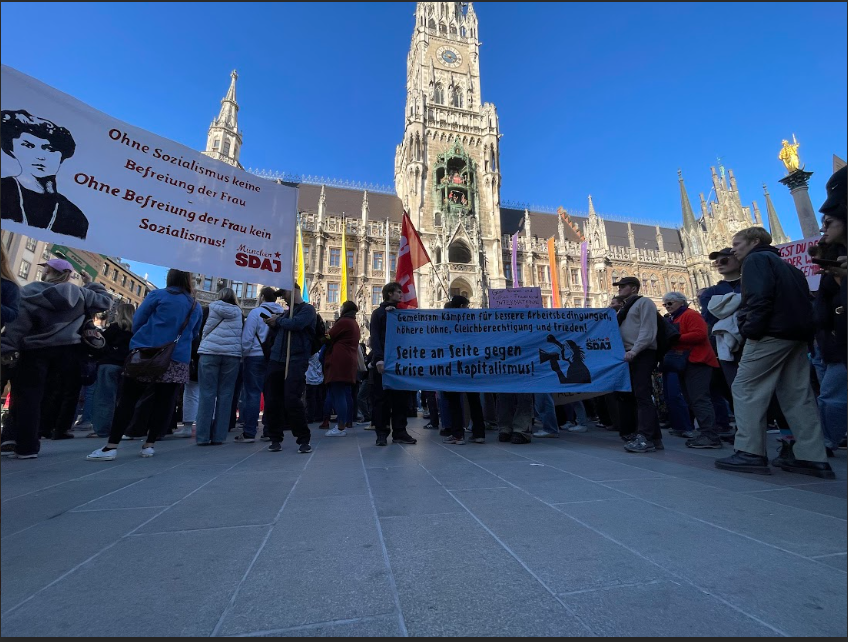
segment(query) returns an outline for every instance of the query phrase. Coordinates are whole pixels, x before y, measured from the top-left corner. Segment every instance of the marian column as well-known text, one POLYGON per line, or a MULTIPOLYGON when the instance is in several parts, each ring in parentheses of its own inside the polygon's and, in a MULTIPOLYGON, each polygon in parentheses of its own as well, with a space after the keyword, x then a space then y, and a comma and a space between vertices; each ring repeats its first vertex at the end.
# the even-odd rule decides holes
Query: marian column
POLYGON ((783 146, 778 157, 784 164, 788 175, 778 181, 787 186, 793 197, 800 223, 802 234, 805 239, 820 236, 820 225, 809 195, 809 180, 813 173, 805 171, 801 164, 797 150, 800 145, 793 134, 793 144, 785 140, 781 141, 783 146))

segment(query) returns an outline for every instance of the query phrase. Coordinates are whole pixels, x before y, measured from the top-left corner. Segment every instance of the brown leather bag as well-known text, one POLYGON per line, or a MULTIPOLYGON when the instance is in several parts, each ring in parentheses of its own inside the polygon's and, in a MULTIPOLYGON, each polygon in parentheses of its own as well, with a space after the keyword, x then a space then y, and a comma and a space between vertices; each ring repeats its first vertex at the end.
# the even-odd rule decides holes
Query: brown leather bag
POLYGON ((180 338, 186 327, 197 304, 195 299, 182 325, 176 338, 171 342, 156 347, 138 348, 131 351, 124 363, 124 375, 130 378, 137 378, 141 377, 155 379, 166 372, 172 359, 172 355, 180 338))

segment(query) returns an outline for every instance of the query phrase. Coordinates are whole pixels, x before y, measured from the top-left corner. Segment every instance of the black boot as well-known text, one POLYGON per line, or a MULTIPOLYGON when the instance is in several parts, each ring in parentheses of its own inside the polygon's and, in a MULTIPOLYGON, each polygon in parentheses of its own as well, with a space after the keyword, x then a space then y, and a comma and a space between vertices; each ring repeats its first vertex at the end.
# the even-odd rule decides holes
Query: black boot
POLYGON ((782 467, 795 461, 794 453, 793 452, 794 442, 783 440, 781 440, 778 455, 771 462, 772 465, 776 467, 782 467))
POLYGON ((715 465, 718 469, 765 475, 770 475, 771 471, 768 465, 768 461, 766 457, 752 454, 741 451, 736 451, 733 455, 729 457, 715 460, 715 465))
POLYGON ((784 471, 803 474, 825 479, 835 479, 836 477, 829 463, 825 462, 817 462, 802 460, 798 460, 793 458, 780 466, 784 471))

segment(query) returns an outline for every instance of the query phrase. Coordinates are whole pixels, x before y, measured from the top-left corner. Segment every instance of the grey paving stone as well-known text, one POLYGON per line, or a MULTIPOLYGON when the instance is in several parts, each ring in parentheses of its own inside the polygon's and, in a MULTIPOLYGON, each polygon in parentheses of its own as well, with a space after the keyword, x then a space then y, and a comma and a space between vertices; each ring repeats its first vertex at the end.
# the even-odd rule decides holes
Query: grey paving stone
POLYGON ((299 474, 295 473, 265 471, 229 477, 220 476, 186 498, 141 529, 142 533, 153 533, 232 526, 270 524, 276 516, 299 474))
POLYGON ((815 562, 783 552, 635 499, 604 502, 558 505, 558 509, 629 545, 648 559, 687 579, 700 589, 718 596, 791 636, 844 636, 846 632, 845 575, 815 562), (791 595, 792 608, 786 608, 787 595, 791 595), (791 578, 789 585, 774 578, 791 578))
POLYGON ((818 493, 845 499, 848 493, 848 489, 844 480, 846 476, 844 474, 835 481, 799 485, 798 488, 807 492, 818 493))
POLYGON ((454 492, 460 501, 556 593, 584 590, 604 586, 635 583, 670 577, 663 570, 570 519, 556 508, 547 506, 517 489, 454 492))
POLYGON ((547 592, 467 514, 455 515, 417 516, 383 520, 382 524, 397 585, 406 625, 411 636, 583 636, 590 632, 547 592), (453 541, 458 545, 446 548, 453 541))
POLYGON ((612 637, 624 636, 633 637, 713 637, 720 636, 737 637, 774 636, 776 632, 706 594, 698 591, 690 586, 664 581, 634 586, 619 587, 562 596, 566 603, 574 609, 592 628, 596 635, 612 637))
POLYGON ((293 495, 293 499, 317 498, 335 496, 360 495, 367 495, 368 491, 364 472, 360 461, 353 465, 345 464, 338 466, 324 462, 320 464, 312 464, 303 472, 300 482, 293 495))
POLYGON ((2 618, 2 635, 111 637, 170 636, 209 636, 267 532, 267 528, 240 528, 236 539, 231 530, 223 530, 138 536, 127 538, 21 607, 2 618))
MULTIPOLYGON (((576 453, 562 452, 555 453, 545 453, 534 456, 534 461, 558 468, 565 472, 593 481, 619 480, 659 478, 661 474, 649 470, 612 461, 599 457, 576 453)), ((632 455, 636 457, 648 457, 653 455, 647 454, 645 455, 632 455)))
POLYGON ((83 508, 87 510, 152 506, 167 506, 180 500, 224 471, 213 471, 207 466, 202 469, 188 469, 184 467, 179 467, 141 480, 137 483, 88 504, 83 508))
POLYGON ((128 486, 134 480, 87 480, 85 481, 73 481, 27 495, 4 501, 2 505, 2 520, 0 520, 0 534, 5 537, 46 520, 54 518, 66 512, 121 488, 128 486))
POLYGON ((848 572, 848 558, 845 553, 817 558, 816 561, 826 565, 840 570, 844 572, 848 572))
POLYGON ((456 489, 487 488, 502 486, 508 486, 505 482, 493 474, 482 469, 473 463, 463 462, 441 465, 427 466, 427 470, 441 485, 450 490, 456 489))
POLYGON ((566 478, 543 482, 523 483, 518 485, 524 490, 544 501, 553 504, 580 501, 589 501, 621 498, 621 494, 598 483, 589 481, 572 476, 566 478))
POLYGON ((388 615, 390 616, 365 618, 352 621, 346 621, 298 627, 291 629, 269 632, 262 634, 252 633, 251 636, 270 637, 395 637, 402 637, 402 633, 397 615, 388 615))
POLYGON ((2 577, 2 610, 5 612, 117 540, 156 514, 161 509, 145 508, 138 510, 125 510, 109 511, 109 514, 68 512, 42 522, 23 532, 3 539, 2 546, 2 577))
POLYGON ((806 487, 795 487, 793 488, 786 488, 769 491, 755 491, 748 494, 757 499, 786 505, 839 518, 845 521, 848 516, 848 504, 844 497, 836 497, 807 490, 806 487))
POLYGON ((789 506, 761 501, 747 494, 732 493, 709 488, 681 479, 647 480, 634 483, 611 482, 605 485, 679 512, 727 529, 805 556, 816 556, 845 551, 847 534, 846 521, 789 506), (816 532, 818 536, 810 539, 810 531, 816 532))
POLYGON ((235 635, 252 631, 264 631, 390 613, 396 610, 371 503, 367 497, 328 497, 317 499, 290 501, 263 550, 241 588, 233 609, 227 614, 220 635, 235 635))

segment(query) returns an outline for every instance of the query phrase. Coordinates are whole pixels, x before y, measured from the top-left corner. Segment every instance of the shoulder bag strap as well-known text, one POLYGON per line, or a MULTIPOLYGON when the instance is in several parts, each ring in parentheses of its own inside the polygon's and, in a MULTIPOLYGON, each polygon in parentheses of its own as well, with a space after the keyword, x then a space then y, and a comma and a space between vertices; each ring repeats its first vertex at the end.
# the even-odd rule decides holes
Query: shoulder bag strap
POLYGON ((174 342, 174 343, 178 343, 180 339, 182 334, 186 328, 194 310, 197 304, 196 300, 193 300, 192 305, 186 317, 174 342))

